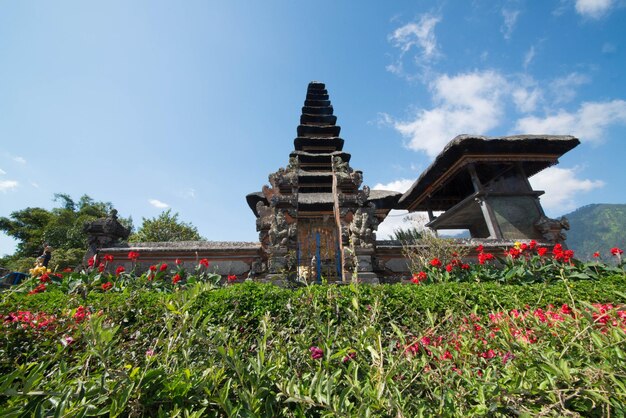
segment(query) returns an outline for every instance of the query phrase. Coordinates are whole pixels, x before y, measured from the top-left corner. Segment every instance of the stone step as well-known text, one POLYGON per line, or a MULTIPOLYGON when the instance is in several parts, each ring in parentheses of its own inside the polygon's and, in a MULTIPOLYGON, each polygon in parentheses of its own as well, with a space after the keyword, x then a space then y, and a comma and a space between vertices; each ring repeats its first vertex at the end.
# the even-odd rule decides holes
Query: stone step
POLYGON ((297 128, 297 132, 298 136, 317 137, 335 137, 339 135, 341 128, 340 126, 332 125, 321 126, 311 125, 299 125, 297 128))
POLYGON ((325 125, 335 125, 337 117, 333 115, 309 115, 303 114, 300 119, 300 123, 304 125, 314 125, 318 124, 325 125))
POLYGON ((332 115, 333 113, 333 107, 331 106, 318 107, 310 106, 306 106, 302 107, 302 114, 317 115, 332 115))

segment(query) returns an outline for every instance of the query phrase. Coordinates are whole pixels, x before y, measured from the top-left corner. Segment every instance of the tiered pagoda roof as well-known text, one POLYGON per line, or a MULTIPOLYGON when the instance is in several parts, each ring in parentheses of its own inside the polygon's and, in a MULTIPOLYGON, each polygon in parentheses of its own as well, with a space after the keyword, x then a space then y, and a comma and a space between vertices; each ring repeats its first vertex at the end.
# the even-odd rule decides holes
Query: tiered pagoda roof
MULTIPOLYGON (((297 180, 298 194, 297 198, 298 208, 306 211, 315 210, 332 210, 334 199, 332 191, 333 177, 333 159, 339 157, 344 164, 349 163, 351 155, 343 151, 344 141, 340 136, 341 127, 336 124, 337 120, 325 84, 316 81, 309 83, 306 97, 297 129, 297 136, 294 140, 294 150, 290 154, 290 158, 298 161, 297 180)), ((401 194, 396 192, 371 190, 368 201, 374 203, 377 210, 387 212, 396 204, 401 194)), ((259 201, 269 204, 262 191, 246 195, 247 202, 254 213, 258 216, 256 206, 259 201)), ((342 193, 353 194, 358 192, 358 185, 344 185, 340 188, 342 193)), ((349 170, 360 176, 362 172, 349 170)))

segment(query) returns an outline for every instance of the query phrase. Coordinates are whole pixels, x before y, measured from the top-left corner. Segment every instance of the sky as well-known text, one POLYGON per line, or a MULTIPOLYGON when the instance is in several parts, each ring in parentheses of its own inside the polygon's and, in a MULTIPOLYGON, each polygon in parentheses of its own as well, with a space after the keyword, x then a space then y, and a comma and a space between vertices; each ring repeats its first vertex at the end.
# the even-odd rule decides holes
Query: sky
MULTIPOLYGON (((57 208, 53 193, 65 193, 77 199, 86 194, 98 201, 111 202, 122 217, 132 217, 135 227, 169 209, 197 227, 203 237, 217 241, 256 241, 255 218, 244 198, 268 183, 268 174, 287 164, 308 84, 312 79, 326 83, 353 168, 364 171, 364 183, 371 187, 405 192, 447 143, 459 134, 510 135, 519 133, 575 135, 582 143, 560 159, 560 164, 531 177, 533 188, 547 192, 540 199, 548 216, 556 217, 590 203, 626 203, 624 159, 626 155, 626 0, 487 1, 278 1, 214 1, 0 2, 0 217, 28 207, 57 208)), ((379 229, 378 239, 404 224, 402 212, 393 211, 379 229)), ((14 252, 15 241, 0 232, 0 255, 14 252)))

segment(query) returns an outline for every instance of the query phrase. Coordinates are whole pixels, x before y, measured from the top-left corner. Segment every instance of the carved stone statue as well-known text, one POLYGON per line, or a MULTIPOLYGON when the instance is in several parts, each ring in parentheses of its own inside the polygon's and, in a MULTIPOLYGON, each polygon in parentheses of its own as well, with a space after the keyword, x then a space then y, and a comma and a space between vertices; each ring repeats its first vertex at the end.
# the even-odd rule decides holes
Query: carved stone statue
POLYGON ((269 242, 271 247, 288 247, 290 243, 295 242, 296 232, 295 224, 288 224, 282 211, 277 211, 273 219, 269 232, 269 242))
POLYGON ((349 227, 350 239, 355 247, 368 248, 372 248, 374 244, 375 238, 374 231, 377 226, 376 224, 375 217, 368 208, 359 208, 354 215, 352 222, 349 227))
POLYGON ((543 236, 546 241, 554 243, 559 243, 565 241, 567 235, 561 230, 570 230, 570 225, 568 219, 565 217, 561 217, 559 220, 555 219, 549 218, 545 216, 541 216, 539 220, 534 224, 537 229, 543 236))

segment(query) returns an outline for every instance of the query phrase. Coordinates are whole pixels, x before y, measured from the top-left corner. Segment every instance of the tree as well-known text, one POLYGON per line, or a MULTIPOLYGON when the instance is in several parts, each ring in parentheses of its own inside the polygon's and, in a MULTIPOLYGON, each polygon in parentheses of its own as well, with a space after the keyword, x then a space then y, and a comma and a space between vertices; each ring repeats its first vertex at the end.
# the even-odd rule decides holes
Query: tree
MULTIPOLYGON (((35 259, 43 252, 43 244, 47 243, 54 248, 50 268, 55 269, 73 267, 79 264, 87 248, 87 236, 83 229, 85 223, 99 218, 106 217, 113 207, 110 202, 97 202, 85 194, 76 202, 68 194, 55 194, 53 201, 61 203, 61 207, 54 208, 50 211, 42 208, 28 208, 14 212, 8 217, 0 217, 0 230, 18 241, 15 253, 0 259, 0 265, 18 271, 24 271, 33 266, 35 259)), ((119 219, 122 224, 132 228, 132 219, 119 219)))
POLYGON ((131 235, 128 242, 160 242, 183 241, 195 241, 204 239, 198 232, 197 228, 191 224, 183 222, 178 220, 178 213, 171 214, 171 209, 168 209, 155 218, 142 218, 142 225, 137 232, 131 235))

